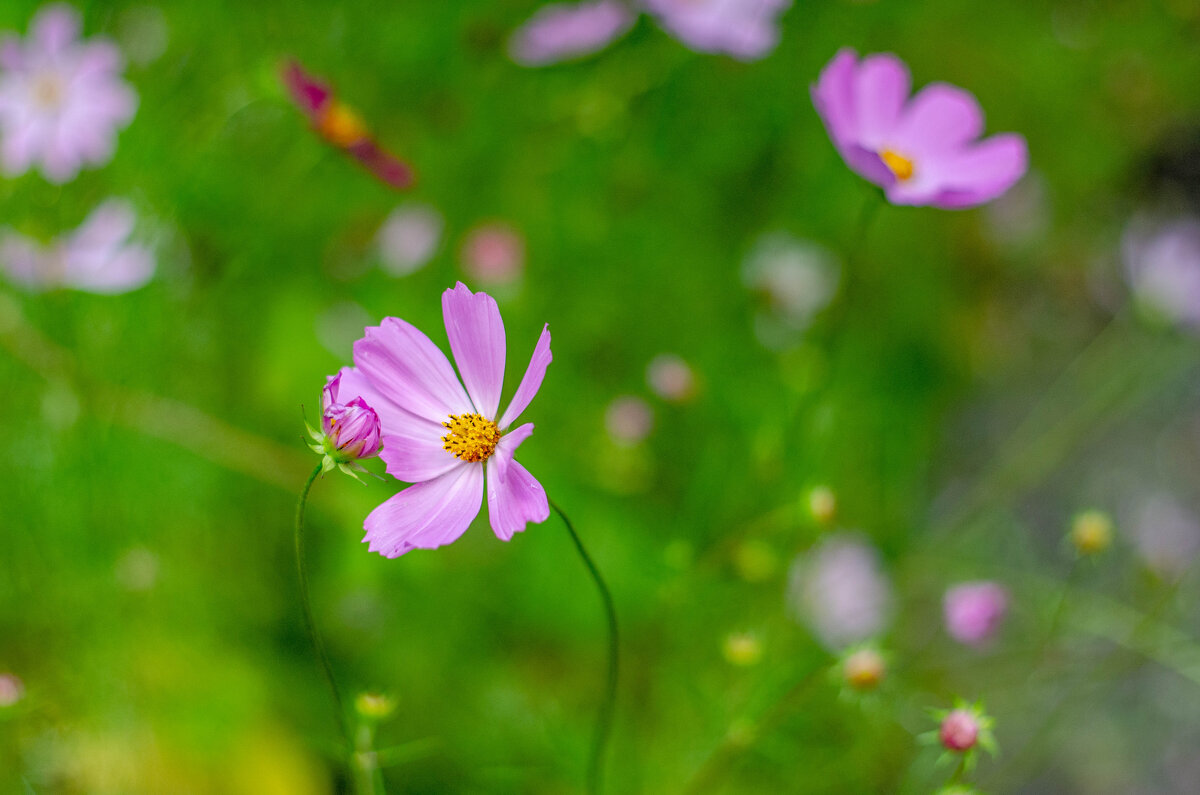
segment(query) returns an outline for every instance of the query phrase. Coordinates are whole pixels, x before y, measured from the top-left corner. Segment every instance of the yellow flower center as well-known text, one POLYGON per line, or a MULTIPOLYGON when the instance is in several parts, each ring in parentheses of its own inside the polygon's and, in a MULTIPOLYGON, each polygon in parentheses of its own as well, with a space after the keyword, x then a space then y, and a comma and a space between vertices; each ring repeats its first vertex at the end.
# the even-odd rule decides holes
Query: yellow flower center
POLYGON ((35 80, 33 86, 33 98, 36 105, 45 110, 55 110, 61 105, 64 92, 64 88, 60 79, 54 74, 41 74, 35 80))
POLYGON ((336 100, 332 100, 329 105, 321 114, 317 124, 318 130, 322 136, 332 143, 340 147, 348 147, 360 142, 366 138, 368 134, 364 123, 354 110, 336 100))
POLYGON ((482 462, 491 456, 502 434, 496 423, 485 418, 480 414, 449 415, 449 421, 441 423, 450 432, 442 438, 444 449, 465 462, 482 462))
POLYGON ((913 162, 909 159, 901 155, 890 149, 886 149, 879 153, 879 156, 896 177, 899 181, 905 181, 913 176, 914 170, 913 162))

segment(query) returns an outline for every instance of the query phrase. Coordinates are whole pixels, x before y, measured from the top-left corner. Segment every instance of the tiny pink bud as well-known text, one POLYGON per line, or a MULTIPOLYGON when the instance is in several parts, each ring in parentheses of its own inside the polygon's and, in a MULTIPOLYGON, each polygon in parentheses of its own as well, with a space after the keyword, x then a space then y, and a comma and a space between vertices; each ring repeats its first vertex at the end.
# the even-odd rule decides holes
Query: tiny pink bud
POLYGON ((341 376, 340 372, 328 380, 323 392, 322 409, 322 430, 326 436, 328 452, 337 452, 338 456, 346 460, 369 458, 377 455, 381 444, 381 427, 377 414, 360 396, 344 404, 337 402, 341 376))
POLYGON ((964 709, 955 709, 946 715, 941 724, 939 731, 939 739, 942 745, 948 750, 958 752, 967 752, 977 744, 980 728, 977 718, 971 711, 964 709))
POLYGON ((12 706, 19 702, 23 696, 24 692, 24 686, 21 680, 15 675, 8 673, 0 673, 0 708, 4 708, 12 706))

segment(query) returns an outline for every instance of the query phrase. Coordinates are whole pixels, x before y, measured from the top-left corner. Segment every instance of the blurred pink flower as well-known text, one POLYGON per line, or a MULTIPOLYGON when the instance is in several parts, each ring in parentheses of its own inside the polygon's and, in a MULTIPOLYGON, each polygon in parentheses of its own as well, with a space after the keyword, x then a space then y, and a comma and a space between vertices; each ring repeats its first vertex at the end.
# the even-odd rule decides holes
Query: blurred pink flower
POLYGON ((33 290, 43 290, 63 287, 104 294, 115 294, 137 289, 149 281, 155 269, 154 256, 148 247, 129 241, 138 218, 130 202, 113 198, 105 201, 94 210, 77 229, 45 245, 9 229, 0 230, 0 266, 11 280, 33 290))
POLYGON ((342 373, 329 378, 322 394, 322 429, 334 452, 348 460, 368 458, 378 455, 381 444, 381 430, 377 413, 359 396, 345 403, 338 402, 342 373))
POLYGON ((982 581, 965 583, 949 588, 945 593, 943 602, 944 616, 947 632, 958 642, 972 646, 982 646, 994 637, 1006 615, 1009 602, 1009 592, 1002 586, 993 582, 982 581))
POLYGON ((656 16, 661 26, 691 49, 708 53, 724 53, 742 60, 755 60, 768 55, 778 44, 780 37, 778 19, 792 4, 792 0, 643 0, 647 11, 656 16))
POLYGON ((651 407, 641 398, 626 395, 618 397, 610 403, 605 413, 605 426, 608 433, 615 443, 624 446, 632 446, 644 440, 653 429, 654 417, 651 407))
POLYGON ((24 686, 21 680, 16 676, 10 673, 0 673, 0 708, 4 708, 12 706, 19 702, 23 696, 24 692, 24 686))
POLYGON ((1164 576, 1179 577, 1185 572, 1200 552, 1200 521, 1193 512, 1174 497, 1165 493, 1155 493, 1144 499, 1137 508, 1129 525, 1129 534, 1139 555, 1149 568, 1164 576))
POLYGON ((502 285, 512 283, 521 277, 525 262, 525 244, 519 233, 509 225, 501 223, 488 223, 480 226, 468 233, 462 245, 461 253, 463 269, 471 279, 485 285, 502 285))
POLYGON ((49 182, 62 183, 72 180, 83 166, 107 164, 115 152, 117 131, 128 124, 137 109, 137 95, 119 76, 123 66, 121 53, 113 43, 99 38, 80 41, 80 16, 70 5, 54 4, 42 7, 33 18, 27 39, 9 34, 0 39, 0 165, 7 176, 21 175, 36 165, 49 182))
POLYGON ((410 188, 415 181, 415 174, 410 166, 380 146, 356 111, 338 98, 330 87, 308 72, 296 60, 285 62, 281 72, 281 79, 293 101, 309 119, 314 129, 325 141, 350 155, 379 180, 397 189, 410 188))
POLYGON ((662 399, 672 402, 685 402, 694 396, 696 391, 696 379, 691 367, 680 357, 674 354, 660 354, 652 359, 647 365, 646 374, 647 383, 652 391, 662 399))
POLYGON ((514 61, 525 66, 536 67, 585 56, 601 50, 632 27, 637 15, 626 3, 619 0, 588 0, 576 3, 554 3, 541 8, 513 34, 509 42, 509 52, 514 61))
POLYGON ((412 203, 397 208, 387 218, 378 233, 378 246, 385 270, 396 277, 406 275, 424 266, 434 255, 440 243, 444 222, 437 210, 427 205, 412 203))
POLYGON ((1200 219, 1193 217, 1158 219, 1143 216, 1134 219, 1122 234, 1122 253, 1128 279, 1137 299, 1144 307, 1170 321, 1200 329, 1200 219))
POLYGON ((1028 155, 1024 137, 1008 132, 978 141, 984 126, 984 115, 974 96, 960 88, 942 83, 929 84, 910 100, 911 79, 907 66, 892 54, 867 55, 860 61, 854 49, 842 49, 824 69, 812 89, 813 102, 836 148, 851 168, 865 178, 883 187, 890 203, 901 205, 930 205, 945 209, 960 209, 986 203, 1006 192, 1027 170, 1028 155))
POLYGON ((807 555, 798 559, 791 569, 788 586, 789 603, 797 617, 806 622, 827 647, 840 648, 866 640, 882 632, 890 618, 892 606, 891 586, 883 571, 878 553, 859 533, 840 532, 828 536, 807 555))
POLYGON ((551 358, 549 326, 544 327, 528 367, 507 410, 499 414, 506 354, 505 329, 496 301, 483 292, 473 293, 461 282, 443 293, 443 313, 450 346, 462 377, 460 381, 449 361, 427 336, 400 318, 387 317, 380 326, 367 328, 365 337, 355 344, 355 367, 342 369, 339 398, 360 397, 376 410, 382 423, 383 457, 390 475, 413 484, 377 507, 365 521, 368 548, 391 558, 416 548, 432 549, 455 541, 477 517, 486 486, 489 520, 495 534, 505 542, 531 522, 540 523, 550 516, 546 494, 539 482, 512 457, 535 428, 530 422, 509 431, 510 424, 522 413, 539 390, 551 358))
POLYGON ((840 279, 840 264, 837 256, 824 247, 810 241, 796 238, 785 232, 773 232, 760 237, 744 261, 742 271, 743 282, 748 288, 761 295, 763 306, 755 319, 755 329, 760 340, 769 347, 780 348, 796 342, 800 335, 832 300, 837 291, 840 279))

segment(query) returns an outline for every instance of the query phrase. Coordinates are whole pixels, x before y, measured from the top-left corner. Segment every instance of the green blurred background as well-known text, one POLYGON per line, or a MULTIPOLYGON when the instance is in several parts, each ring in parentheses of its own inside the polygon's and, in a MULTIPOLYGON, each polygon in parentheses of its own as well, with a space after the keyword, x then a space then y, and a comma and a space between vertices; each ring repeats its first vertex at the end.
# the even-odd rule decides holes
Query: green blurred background
MULTIPOLYGON (((1160 197, 1157 164, 1200 118, 1200 4, 1193 2, 799 2, 784 17, 778 50, 754 64, 692 52, 646 19, 607 51, 577 63, 527 70, 508 60, 505 39, 540 6, 534 1, 82 4, 87 35, 106 33, 132 54, 151 24, 165 46, 127 68, 141 103, 112 163, 56 188, 36 174, 0 181, 0 221, 43 238, 75 226, 107 195, 131 198, 160 240, 156 280, 127 296, 0 289, 0 377, 6 404, 0 438, 0 667, 24 680, 25 698, 0 714, 0 791, 49 793, 320 793, 347 791, 331 706, 304 632, 291 553, 291 511, 314 457, 304 448, 301 404, 314 416, 324 378, 346 363, 363 325, 400 315, 444 344, 439 293, 464 276, 460 241, 477 224, 501 220, 520 232, 528 254, 522 279, 495 290, 509 332, 509 395, 545 321, 554 335, 554 361, 527 418, 538 426, 521 459, 572 517, 613 588, 623 628, 623 674, 608 775, 610 792, 931 793, 949 774, 916 736, 936 726, 924 710, 982 697, 996 719, 1001 755, 982 761, 976 780, 985 792, 1193 792, 1200 727, 1200 626, 1194 578, 1156 576, 1121 536, 1122 510, 1140 494, 1168 491, 1185 505, 1196 500, 1200 352, 1188 334, 1151 325, 1130 312, 1117 254, 1125 221, 1160 197), (916 86, 945 79, 977 94, 993 131, 1021 131, 1030 143, 1032 174, 1007 204, 962 213, 881 205, 862 235, 864 207, 882 200, 837 157, 809 100, 809 85, 839 47, 895 52, 911 65, 916 86), (860 530, 878 546, 896 591, 894 617, 881 641, 893 666, 883 690, 867 699, 843 698, 828 652, 787 606, 788 566, 829 529, 809 515, 807 493, 820 484, 837 494, 836 527, 860 530), (802 335, 768 348, 754 332, 764 298, 743 284, 743 262, 762 234, 781 231, 825 246, 841 259, 841 290, 802 335), (315 136, 276 79, 286 55, 328 80, 419 173, 412 196, 395 194, 315 136), (942 589, 974 577, 1003 581, 1014 601, 1000 640, 983 651, 959 648, 941 630, 942 589), (434 260, 402 279, 381 270, 374 236, 387 215, 410 198, 438 208, 446 226, 434 260), (1074 512, 1094 506, 1119 517, 1116 547, 1096 565, 1073 564, 1061 541, 1074 512), (655 423, 644 442, 621 445, 605 430, 605 409, 620 394, 646 399, 655 423), (646 364, 663 352, 682 356, 698 379, 690 400, 663 401, 646 385, 646 364), (762 655, 726 655, 727 637, 751 632, 762 655)), ((603 674, 604 627, 598 599, 556 518, 501 544, 482 518, 453 546, 386 561, 361 544, 363 517, 401 484, 330 476, 316 483, 310 507, 310 562, 315 610, 343 688, 389 692, 398 708, 379 728, 378 747, 399 749, 384 771, 389 792, 579 792, 603 674)), ((24 31, 38 4, 3 0, 0 29, 24 31)))

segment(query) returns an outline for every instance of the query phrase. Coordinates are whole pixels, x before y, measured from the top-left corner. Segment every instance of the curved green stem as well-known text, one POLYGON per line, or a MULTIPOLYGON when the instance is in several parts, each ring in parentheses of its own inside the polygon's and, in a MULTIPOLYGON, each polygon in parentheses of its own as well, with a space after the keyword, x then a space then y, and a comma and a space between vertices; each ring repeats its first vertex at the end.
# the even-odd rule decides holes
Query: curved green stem
POLYGON ((314 623, 310 600, 308 580, 304 549, 303 528, 304 515, 309 493, 314 482, 324 469, 323 465, 319 463, 309 476, 300 494, 295 515, 294 538, 296 561, 305 625, 319 664, 331 692, 336 710, 339 729, 342 736, 347 754, 354 753, 346 721, 346 717, 343 704, 324 645, 314 623))
POLYGON ((611 730, 617 692, 619 665, 619 635, 617 618, 614 603, 606 583, 567 516, 558 505, 551 501, 550 505, 563 521, 581 558, 595 583, 601 597, 607 618, 609 636, 607 673, 604 697, 599 710, 587 777, 589 794, 596 795, 602 792, 605 752, 611 730))

